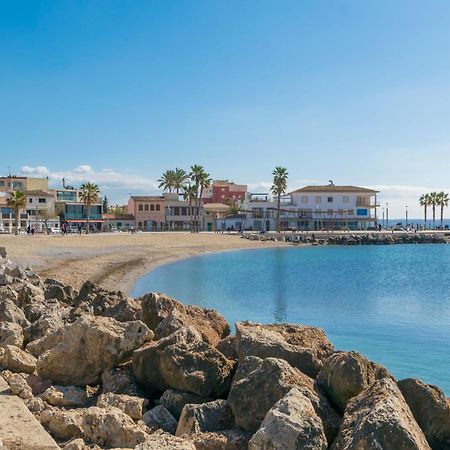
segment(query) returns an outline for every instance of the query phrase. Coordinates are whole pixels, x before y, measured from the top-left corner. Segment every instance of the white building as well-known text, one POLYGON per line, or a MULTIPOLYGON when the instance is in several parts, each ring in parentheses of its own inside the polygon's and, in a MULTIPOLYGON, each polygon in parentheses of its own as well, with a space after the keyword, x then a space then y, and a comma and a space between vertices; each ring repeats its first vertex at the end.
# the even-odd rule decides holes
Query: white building
POLYGON ((55 202, 55 195, 54 191, 36 190, 31 191, 24 191, 27 199, 26 213, 28 217, 28 225, 34 228, 36 232, 45 232, 51 228, 59 228, 59 219, 56 213, 55 202))

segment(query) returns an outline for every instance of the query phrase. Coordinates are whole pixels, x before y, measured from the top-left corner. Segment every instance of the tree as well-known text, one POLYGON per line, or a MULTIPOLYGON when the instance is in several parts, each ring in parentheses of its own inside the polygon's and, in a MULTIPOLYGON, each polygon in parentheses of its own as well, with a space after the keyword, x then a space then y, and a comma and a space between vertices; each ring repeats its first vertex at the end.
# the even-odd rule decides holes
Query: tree
POLYGON ((173 188, 176 192, 178 194, 183 190, 186 184, 190 178, 186 171, 182 169, 178 168, 176 168, 173 172, 173 188))
POLYGON ((272 194, 277 196, 277 216, 276 229, 278 233, 280 230, 280 218, 281 200, 281 196, 286 192, 287 186, 287 182, 288 174, 287 169, 279 166, 274 169, 272 173, 273 177, 273 184, 271 188, 272 194))
POLYGON ((196 198, 197 194, 197 189, 195 185, 194 185, 189 184, 184 186, 183 194, 183 198, 184 200, 189 202, 190 228, 192 232, 193 226, 193 222, 192 205, 196 198))
POLYGON ((229 212, 227 212, 231 215, 239 214, 240 210, 240 207, 238 203, 234 200, 230 198, 227 198, 222 202, 229 207, 229 212))
POLYGON ((422 194, 419 200, 420 205, 424 207, 424 215, 425 229, 427 226, 427 209, 429 205, 430 207, 430 198, 429 194, 422 194))
POLYGON ((107 214, 109 209, 109 204, 108 200, 106 196, 104 196, 102 203, 102 205, 103 213, 107 214))
POLYGON ((41 219, 44 223, 45 228, 47 235, 49 230, 48 227, 48 220, 49 220, 56 217, 55 215, 50 214, 49 210, 45 208, 44 208, 37 210, 37 217, 41 219))
POLYGON ((438 194, 435 192, 433 192, 429 194, 429 201, 432 208, 433 224, 433 229, 435 229, 435 223, 436 211, 436 207, 438 204, 438 194))
POLYGON ((91 206, 99 201, 99 192, 100 194, 99 187, 95 184, 90 182, 86 182, 81 186, 80 191, 80 197, 83 202, 87 212, 86 216, 87 220, 87 234, 89 234, 90 215, 91 211, 91 206))
POLYGON ((159 183, 158 187, 163 189, 163 191, 167 191, 171 193, 175 186, 175 171, 173 170, 166 170, 158 181, 159 183))
POLYGON ((20 211, 25 208, 27 203, 27 199, 24 193, 20 191, 12 191, 9 196, 7 200, 7 206, 13 209, 15 213, 15 217, 16 227, 15 234, 18 235, 20 226, 20 211))
POLYGON ((449 194, 442 191, 437 194, 437 203, 440 207, 440 224, 441 228, 443 227, 444 213, 444 208, 449 206, 449 194))
POLYGON ((203 194, 204 189, 211 185, 211 179, 209 174, 205 172, 203 166, 197 165, 191 166, 190 178, 196 188, 196 210, 194 227, 197 232, 199 231, 199 227, 200 215, 199 213, 200 209, 200 205, 203 194))

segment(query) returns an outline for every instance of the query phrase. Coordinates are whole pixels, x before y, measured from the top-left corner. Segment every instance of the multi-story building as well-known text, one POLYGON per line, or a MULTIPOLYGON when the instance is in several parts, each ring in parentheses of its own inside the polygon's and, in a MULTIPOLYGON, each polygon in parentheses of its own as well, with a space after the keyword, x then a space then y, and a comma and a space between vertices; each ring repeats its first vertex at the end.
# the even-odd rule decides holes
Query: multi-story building
POLYGON ((5 177, 0 177, 0 192, 21 191, 48 190, 48 178, 35 178, 31 177, 10 175, 5 177))
MULTIPOLYGON (((144 231, 159 231, 164 229, 166 220, 165 201, 165 196, 169 194, 165 194, 161 196, 131 196, 128 202, 127 208, 128 214, 133 215, 135 219, 135 225, 137 229, 144 231)), ((170 194, 174 195, 178 194, 170 194)))
POLYGON ((226 201, 230 201, 233 203, 240 203, 244 201, 246 197, 247 191, 247 185, 239 184, 234 183, 227 180, 214 180, 210 186, 204 190, 202 199, 204 204, 213 203, 223 203, 226 201))
POLYGON ((27 198, 26 212, 28 216, 28 225, 34 228, 36 232, 43 232, 51 228, 59 229, 59 219, 56 213, 55 191, 37 190, 24 192, 27 198))
POLYGON ((203 220, 204 215, 203 206, 201 205, 198 211, 196 206, 193 202, 190 206, 189 201, 180 200, 180 196, 175 193, 164 193, 165 207, 165 217, 166 229, 170 231, 177 231, 190 230, 198 224, 201 231, 204 227, 203 220))

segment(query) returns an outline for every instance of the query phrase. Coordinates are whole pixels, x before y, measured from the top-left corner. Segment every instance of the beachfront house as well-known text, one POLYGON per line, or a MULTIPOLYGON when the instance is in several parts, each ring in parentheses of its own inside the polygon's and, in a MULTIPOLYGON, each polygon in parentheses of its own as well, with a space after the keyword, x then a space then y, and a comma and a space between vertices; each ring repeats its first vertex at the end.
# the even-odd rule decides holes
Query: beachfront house
POLYGON ((27 198, 26 212, 28 216, 28 226, 33 227, 36 232, 45 232, 51 229, 59 229, 59 219, 56 213, 56 204, 54 191, 46 190, 32 190, 24 192, 27 198))
POLYGON ((131 196, 128 201, 127 212, 135 218, 135 228, 142 231, 160 231, 164 229, 165 225, 165 199, 164 194, 160 196, 131 196))

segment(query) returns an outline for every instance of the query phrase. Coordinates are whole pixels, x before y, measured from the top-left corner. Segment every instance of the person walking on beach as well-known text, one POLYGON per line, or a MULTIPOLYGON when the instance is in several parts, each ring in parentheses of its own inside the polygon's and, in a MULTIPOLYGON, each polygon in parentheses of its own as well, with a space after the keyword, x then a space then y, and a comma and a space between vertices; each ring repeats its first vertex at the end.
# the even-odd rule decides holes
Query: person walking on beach
POLYGON ((82 231, 82 226, 79 222, 78 227, 78 235, 80 235, 81 237, 82 231))
POLYGON ((34 226, 32 227, 31 228, 31 235, 34 236, 35 232, 34 226))

